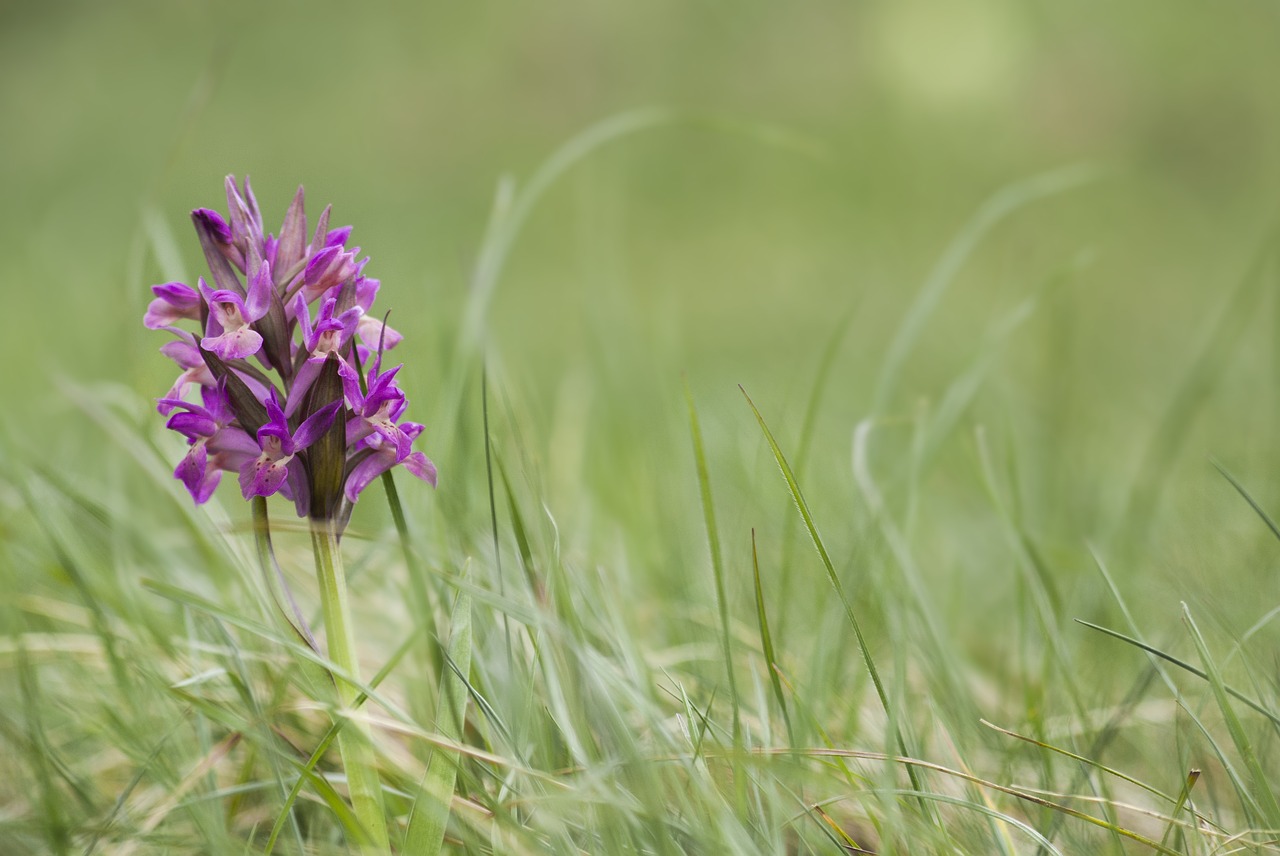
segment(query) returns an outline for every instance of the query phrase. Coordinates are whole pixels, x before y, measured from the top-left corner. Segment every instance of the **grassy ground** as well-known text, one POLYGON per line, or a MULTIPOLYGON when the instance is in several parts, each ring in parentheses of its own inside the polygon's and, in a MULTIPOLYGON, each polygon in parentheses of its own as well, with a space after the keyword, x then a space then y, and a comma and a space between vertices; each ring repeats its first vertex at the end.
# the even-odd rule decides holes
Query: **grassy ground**
MULTIPOLYGON (((0 575, 0 853, 345 853, 352 830, 322 664, 286 632, 261 574, 247 507, 229 486, 197 510, 170 473, 181 451, 151 405, 172 373, 139 323, 149 284, 200 272, 186 210, 221 206, 221 175, 250 172, 270 222, 298 183, 355 229, 406 343, 395 353, 441 487, 397 483, 408 526, 402 538, 380 487, 362 500, 343 545, 370 702, 365 705, 396 844, 433 803, 417 794, 457 782, 443 847, 473 853, 1268 853, 1280 831, 1275 659, 1278 382, 1276 37, 1270 8, 1171 3, 1039 5, 991 0, 949 13, 923 3, 690 5, 503 7, 93 4, 0 11, 3 277, 9 324, 0 340, 0 575)), ((304 614, 320 611, 307 536, 286 505, 271 505, 274 547, 304 614)))

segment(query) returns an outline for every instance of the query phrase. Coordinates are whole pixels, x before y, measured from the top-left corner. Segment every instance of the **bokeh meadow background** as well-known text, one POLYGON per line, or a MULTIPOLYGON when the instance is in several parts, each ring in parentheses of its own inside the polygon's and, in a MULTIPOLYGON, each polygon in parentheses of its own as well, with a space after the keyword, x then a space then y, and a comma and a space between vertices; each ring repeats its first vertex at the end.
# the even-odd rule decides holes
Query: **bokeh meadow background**
MULTIPOLYGON (((174 371, 141 321, 152 284, 204 272, 187 213, 196 206, 224 209, 222 177, 248 174, 272 229, 300 183, 313 213, 330 202, 384 285, 379 304, 406 338, 395 355, 441 487, 401 486, 441 586, 469 560, 476 585, 496 588, 478 364, 465 363, 464 325, 490 213, 577 136, 608 122, 638 125, 575 158, 538 199, 510 248, 481 326, 494 447, 545 551, 576 573, 626 581, 609 607, 638 650, 685 665, 703 705, 717 703, 716 603, 684 391, 686 379, 702 419, 736 644, 758 648, 750 531, 757 530, 764 594, 796 685, 815 695, 838 744, 867 692, 859 655, 739 383, 744 385, 788 454, 849 592, 866 609, 871 648, 897 665, 915 716, 929 713, 928 649, 902 648, 902 622, 926 622, 954 654, 982 714, 1010 726, 1110 708, 1149 667, 1141 652, 1070 621, 1122 625, 1100 558, 1148 637, 1194 660, 1179 604, 1186 601, 1220 654, 1276 605, 1276 538, 1212 462, 1229 471, 1263 509, 1279 510, 1280 343, 1274 248, 1280 172, 1280 6, 1257 2, 702 2, 494 4, 192 2, 5 4, 0 10, 0 264, 6 319, 0 338, 5 629, 14 642, 72 620, 48 604, 82 597, 58 572, 34 502, 103 504, 169 543, 182 492, 145 478, 121 426, 148 449, 174 454, 148 401, 165 391, 174 371), (903 592, 901 544, 932 605, 907 620, 882 603, 903 592), (867 481, 853 472, 854 429, 867 419, 867 481), (889 378, 886 363, 910 316, 922 323, 889 378), (1050 648, 1072 664, 1041 668, 1050 648), (1036 585, 1053 594, 1037 619, 1036 585), (1074 672, 1077 688, 1064 690, 1056 669, 1074 672)), ((28 760, 80 729, 63 705, 59 728, 35 741, 21 703, 2 717, 15 750, 4 821, 14 842, 38 824, 22 783, 40 779, 28 760)), ((1155 683, 1156 722, 1121 735, 1111 749, 1175 791, 1195 739, 1167 757, 1149 746, 1178 728, 1169 691, 1155 683)), ((384 507, 363 502, 352 525, 376 544, 390 529, 384 507)), ((154 598, 136 584, 156 570, 116 562, 117 595, 154 598)), ((199 564, 174 547, 174 581, 209 590, 199 564)), ((375 663, 395 646, 394 624, 371 631, 363 652, 375 663)), ((1264 624, 1248 642, 1267 668, 1277 631, 1264 624)), ((233 523, 247 516, 229 483, 218 494, 233 523)), ((399 568, 364 603, 373 612, 396 590, 399 568)), ((498 552, 518 553, 509 522, 499 514, 498 552)), ((1276 679, 1262 667, 1250 688, 1273 699, 1276 679)), ((12 672, 3 692, 33 703, 12 672)), ((109 777, 88 805, 113 796, 109 777)))

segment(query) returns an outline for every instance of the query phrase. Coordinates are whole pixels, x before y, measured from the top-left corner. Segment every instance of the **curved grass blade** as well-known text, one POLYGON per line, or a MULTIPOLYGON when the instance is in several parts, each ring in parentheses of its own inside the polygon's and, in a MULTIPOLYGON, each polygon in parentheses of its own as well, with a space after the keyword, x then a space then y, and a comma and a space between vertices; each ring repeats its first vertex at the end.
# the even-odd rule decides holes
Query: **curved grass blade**
MULTIPOLYGON (((1175 805, 1172 815, 1176 816, 1186 802, 1186 787, 1179 797, 1175 798, 1148 784, 1121 771, 1058 746, 1003 728, 983 719, 981 724, 997 732, 1064 756, 1133 785, 1160 799, 1175 805)), ((1207 817, 1195 813, 1195 820, 1212 825, 1213 821, 1207 817)))
MULTIPOLYGON (((447 752, 433 751, 409 820, 402 852, 423 856, 434 856, 440 853, 451 808, 460 760, 447 752)), ((466 591, 460 591, 452 613, 447 661, 453 666, 442 674, 437 729, 444 738, 460 743, 462 739, 468 693, 467 676, 470 671, 472 638, 471 601, 466 591)))
POLYGON ((608 118, 588 128, 564 144, 543 163, 519 193, 496 206, 484 238, 471 283, 471 294, 464 316, 460 346, 472 349, 480 340, 486 314, 507 257, 525 222, 542 196, 567 170, 597 149, 614 140, 674 121, 676 114, 666 109, 650 108, 630 111, 608 118))
POLYGON ((742 742, 740 702, 732 658, 729 615, 725 586, 723 558, 702 434, 692 393, 686 376, 684 380, 684 392, 689 414, 691 436, 706 530, 713 571, 720 623, 722 653, 727 673, 733 713, 733 741, 735 748, 741 748, 742 742))
MULTIPOLYGON (((873 789, 858 792, 869 796, 886 794, 899 796, 922 797, 931 801, 967 808, 984 815, 1002 824, 1006 824, 1019 830, 1038 845, 1042 852, 1046 852, 1052 856, 1064 856, 1064 854, 1047 839, 1026 822, 1008 814, 999 811, 988 805, 951 795, 930 793, 923 794, 901 789, 873 789)), ((854 849, 846 852, 874 854, 871 850, 854 849)), ((814 805, 815 810, 820 810, 819 805, 814 805)), ((847 799, 847 797, 840 797, 836 799, 847 799)))
POLYGON ((1250 775, 1252 796, 1257 800, 1267 826, 1273 829, 1280 828, 1280 804, 1264 770, 1261 762, 1232 704, 1221 675, 1185 602, 1182 606, 1182 613, 1207 674, 1207 678, 1232 740, 1250 775))
POLYGON ((789 745, 795 746, 795 735, 782 686, 774 647, 767 616, 761 581, 755 530, 752 528, 752 553, 755 599, 762 646, 774 695, 782 714, 787 730, 789 745))
MULTIPOLYGON (((1075 618, 1075 622, 1134 646, 1206 681, 1210 680, 1210 674, 1178 658, 1139 640, 1118 631, 1098 625, 1083 619, 1075 618)), ((1223 691, 1267 718, 1273 724, 1280 728, 1280 717, 1260 704, 1229 685, 1223 684, 1223 691)))
MULTIPOLYGON (((822 748, 791 749, 753 749, 752 754, 760 756, 834 757, 886 762, 928 770, 982 787, 987 788, 1066 815, 1119 835, 1167 856, 1186 856, 1140 833, 1104 819, 1053 801, 1041 796, 981 778, 973 774, 916 758, 863 750, 822 748)), ((920 800, 949 799, 949 797, 929 792, 902 791, 920 800)))
MULTIPOLYGON (((817 416, 829 375, 842 345, 852 325, 858 304, 855 303, 847 310, 836 325, 820 358, 805 408, 793 454, 794 467, 797 472, 804 473, 817 422, 817 416)), ((784 591, 790 590, 791 557, 795 532, 795 518, 787 516, 782 537, 780 587, 784 591)), ((779 619, 779 632, 781 633, 785 616, 779 619)))
MULTIPOLYGON (((776 440, 760 412, 743 387, 739 385, 767 441, 827 573, 828 578, 844 609, 847 618, 853 630, 866 667, 882 707, 891 721, 896 722, 882 679, 872 657, 860 624, 824 544, 793 472, 776 440)), ((907 767, 913 788, 918 791, 923 790, 918 774, 913 767, 907 767)), ((909 754, 900 730, 895 725, 895 740, 904 756, 909 754)))
POLYGON ((314 651, 320 650, 307 622, 294 598, 276 558, 271 538, 267 502, 265 496, 255 496, 251 504, 255 542, 260 567, 268 589, 276 603, 278 612, 296 633, 300 640, 314 651))
POLYGON ((952 241, 929 275, 899 328, 885 356, 873 400, 872 415, 880 414, 887 405, 902 367, 921 334, 927 321, 940 304, 943 297, 968 258, 990 230, 1008 216, 1031 202, 1067 191, 1097 178, 1101 171, 1090 165, 1074 165, 1043 173, 1000 190, 983 204, 952 241))
POLYGON ((1185 444, 1199 411, 1230 364, 1244 337, 1243 333, 1258 314, 1257 307, 1274 266, 1276 229, 1273 225, 1271 232, 1263 241, 1245 274, 1231 292, 1213 320, 1192 362, 1187 368, 1166 408, 1154 434, 1145 445, 1127 501, 1124 514, 1116 517, 1126 529, 1125 538, 1129 543, 1142 544, 1145 540, 1174 461, 1185 444))
MULTIPOLYGON (((288 794, 274 824, 263 852, 263 856, 270 856, 277 839, 291 813, 291 809, 305 784, 312 784, 320 795, 343 820, 344 826, 349 826, 348 821, 358 826, 358 821, 353 812, 325 779, 314 772, 315 767, 337 738, 340 730, 348 720, 340 719, 332 723, 306 762, 297 766, 299 775, 288 794), (335 806, 332 797, 337 797, 335 806)), ((419 625, 418 629, 405 640, 369 683, 375 689, 388 676, 425 630, 425 626, 419 625)), ((369 697, 363 690, 352 703, 352 710, 358 710, 369 697)))

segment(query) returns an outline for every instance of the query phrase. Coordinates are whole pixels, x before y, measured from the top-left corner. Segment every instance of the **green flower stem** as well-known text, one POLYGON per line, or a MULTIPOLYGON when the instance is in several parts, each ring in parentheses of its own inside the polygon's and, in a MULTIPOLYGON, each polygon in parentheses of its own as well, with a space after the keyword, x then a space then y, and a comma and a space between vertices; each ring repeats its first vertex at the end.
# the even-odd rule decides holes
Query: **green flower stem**
MULTIPOLYGON (((344 571, 336 532, 331 521, 312 520, 312 536, 330 661, 347 676, 359 680, 358 666, 344 571)), ((338 732, 338 742, 355 813, 368 836, 363 843, 363 852, 367 854, 386 854, 391 852, 380 784, 375 766, 375 759, 368 726, 353 718, 338 732)), ((352 710, 361 691, 348 680, 335 674, 333 678, 344 714, 352 710)))

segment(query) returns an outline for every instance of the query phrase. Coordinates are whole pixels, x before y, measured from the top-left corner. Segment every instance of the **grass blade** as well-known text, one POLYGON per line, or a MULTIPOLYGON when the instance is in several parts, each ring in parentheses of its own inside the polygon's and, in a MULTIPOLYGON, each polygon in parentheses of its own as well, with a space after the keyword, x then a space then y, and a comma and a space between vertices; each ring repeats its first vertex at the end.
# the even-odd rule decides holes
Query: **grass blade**
MULTIPOLYGON (((1075 622, 1127 643, 1176 666, 1204 680, 1211 680, 1209 673, 1142 641, 1117 631, 1077 618, 1075 622)), ((1280 727, 1280 717, 1260 704, 1229 685, 1223 684, 1223 691, 1262 715, 1275 725, 1280 727)))
POLYGON ((733 713, 733 740, 735 748, 740 749, 742 744, 740 703, 732 657, 729 616, 725 587, 723 559, 711 489, 709 473, 701 431, 693 396, 686 377, 684 381, 684 391, 689 414, 691 436, 714 578, 720 622, 722 652, 727 673, 733 713))
POLYGON ((1273 829, 1280 828, 1280 803, 1271 787, 1266 774, 1249 738, 1232 704, 1221 675, 1195 622, 1185 602, 1182 606, 1182 613, 1207 674, 1207 678, 1232 740, 1249 771, 1252 795, 1257 800, 1267 826, 1273 829))
POLYGON ((767 616, 761 581, 755 530, 752 529, 752 553, 755 599, 762 646, 774 695, 782 714, 787 729, 789 745, 795 746, 795 735, 782 686, 774 647, 767 616))
MULTIPOLYGON (((354 813, 323 776, 317 775, 314 770, 319 761, 330 748, 347 720, 343 719, 333 722, 306 762, 298 766, 299 775, 287 796, 274 824, 262 856, 270 856, 275 843, 291 813, 292 807, 305 784, 311 784, 328 805, 338 813, 344 825, 349 826, 348 820, 358 823, 354 813)), ((426 629, 421 624, 416 632, 410 635, 370 681, 369 686, 375 688, 389 675, 426 629)), ((368 698, 368 694, 362 691, 353 702, 352 709, 357 711, 368 698)))
POLYGON ((984 203, 953 240, 930 273, 899 328, 884 358, 873 401, 872 414, 883 413, 895 386, 899 372, 923 331, 925 324, 936 309, 965 262, 984 237, 1003 219, 1031 202, 1069 190, 1096 178, 1099 170, 1089 165, 1075 165, 1044 173, 1002 189, 984 203))
MULTIPOLYGON (((771 450, 827 573, 828 578, 844 609, 847 618, 855 634, 859 649, 881 705, 891 721, 896 721, 879 672, 872 657, 862 629, 811 514, 794 474, 783 453, 762 415, 743 387, 739 386, 758 423, 771 450)), ((913 788, 922 790, 918 774, 911 765, 907 769, 913 788)), ((897 730, 896 741, 903 755, 910 755, 900 730, 897 730)))
MULTIPOLYGON (((432 753, 411 814, 404 842, 404 852, 431 856, 440 853, 450 812, 460 760, 449 753, 437 750, 432 753)), ((437 730, 441 735, 456 742, 461 742, 468 694, 467 677, 470 670, 472 639, 471 608, 470 595, 460 590, 452 613, 447 660, 451 666, 442 673, 437 730)))
MULTIPOLYGON (((1161 840, 1161 846, 1167 845, 1170 837, 1178 827, 1176 820, 1178 815, 1189 800, 1191 791, 1197 782, 1201 774, 1200 769, 1191 769, 1181 789, 1174 808, 1170 815, 1171 819, 1161 840)), ((1196 821, 1196 813, 1192 810, 1192 822, 1196 821)))
POLYGON ((1117 521, 1126 521, 1130 543, 1142 544, 1153 520, 1167 479, 1173 470, 1171 465, 1185 444, 1200 408, 1215 389, 1245 337, 1243 333, 1258 314, 1257 307, 1274 261, 1274 233, 1263 242, 1245 275, 1227 298, 1176 389, 1152 438, 1146 443, 1128 499, 1125 514, 1117 517, 1117 521))

